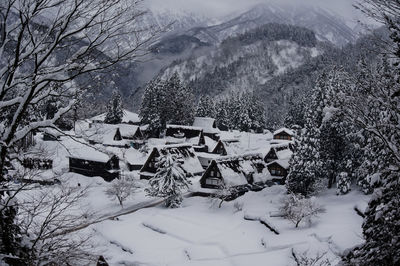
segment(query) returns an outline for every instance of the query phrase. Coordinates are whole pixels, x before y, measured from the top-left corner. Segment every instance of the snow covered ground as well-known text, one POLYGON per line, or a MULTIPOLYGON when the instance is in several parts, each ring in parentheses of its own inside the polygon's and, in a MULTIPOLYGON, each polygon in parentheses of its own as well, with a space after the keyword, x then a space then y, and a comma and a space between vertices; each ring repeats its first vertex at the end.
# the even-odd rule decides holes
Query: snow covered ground
POLYGON ((118 220, 108 220, 91 226, 85 229, 85 233, 93 233, 96 252, 104 256, 111 265, 252 265, 292 265, 291 253, 292 249, 301 253, 307 251, 310 257, 327 252, 325 257, 330 259, 333 266, 338 260, 338 255, 346 249, 362 242, 361 229, 362 218, 357 215, 353 208, 357 205, 363 209, 366 205, 368 198, 356 190, 345 196, 336 196, 334 189, 326 191, 318 198, 320 203, 325 207, 326 211, 313 221, 312 225, 302 224, 298 229, 290 222, 280 217, 269 217, 277 212, 286 189, 282 186, 274 186, 259 192, 250 192, 235 200, 244 206, 242 210, 235 209, 235 202, 224 202, 220 209, 207 198, 195 197, 185 199, 181 208, 177 209, 167 209, 163 206, 159 206, 140 210, 131 214, 120 216, 118 220), (245 220, 244 216, 264 218, 279 231, 278 236, 258 221, 245 220))

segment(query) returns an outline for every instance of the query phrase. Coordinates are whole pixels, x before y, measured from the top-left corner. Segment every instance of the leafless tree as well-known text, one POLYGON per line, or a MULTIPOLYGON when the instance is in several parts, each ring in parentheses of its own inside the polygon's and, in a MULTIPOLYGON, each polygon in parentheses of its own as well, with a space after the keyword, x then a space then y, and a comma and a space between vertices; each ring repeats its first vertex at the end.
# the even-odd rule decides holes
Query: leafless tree
POLYGON ((294 223, 296 228, 298 227, 300 223, 306 220, 310 223, 313 217, 317 217, 320 213, 324 212, 324 208, 320 206, 316 201, 315 203, 315 198, 306 198, 298 193, 298 195, 294 194, 290 194, 282 200, 282 206, 279 208, 283 215, 283 217, 289 220, 294 223))
POLYGON ((90 253, 90 245, 88 241, 91 236, 78 234, 67 234, 77 229, 89 219, 89 214, 81 210, 79 203, 86 194, 87 188, 72 188, 60 186, 58 187, 44 188, 26 193, 20 201, 19 207, 18 224, 20 232, 24 239, 25 247, 24 257, 20 258, 20 261, 29 265, 84 265, 95 259, 90 253))
POLYGON ((324 257, 326 256, 326 252, 320 253, 318 253, 314 256, 310 256, 307 251, 301 253, 297 252, 293 249, 292 250, 292 257, 297 266, 330 266, 332 265, 329 259, 329 258, 324 257))
POLYGON ((0 180, 2 180, 2 174, 7 154, 18 142, 31 132, 39 128, 50 127, 61 117, 73 108, 76 103, 76 93, 81 90, 77 84, 76 79, 89 72, 93 76, 121 62, 134 60, 147 53, 146 47, 151 44, 158 30, 141 24, 140 20, 145 12, 140 9, 141 0, 6 0, 0 2, 0 180), (59 109, 51 119, 39 115, 33 116, 36 110, 51 97, 58 100, 59 109))
POLYGON ((112 181, 111 185, 106 191, 107 196, 112 199, 117 199, 122 208, 123 206, 123 202, 134 192, 136 187, 134 182, 132 179, 120 178, 113 181, 112 181))

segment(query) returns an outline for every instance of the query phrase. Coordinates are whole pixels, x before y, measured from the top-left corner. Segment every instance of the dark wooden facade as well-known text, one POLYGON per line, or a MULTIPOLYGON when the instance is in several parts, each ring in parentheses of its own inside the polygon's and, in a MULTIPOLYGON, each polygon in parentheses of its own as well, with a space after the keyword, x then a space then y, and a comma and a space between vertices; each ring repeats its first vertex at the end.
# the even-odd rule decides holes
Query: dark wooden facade
POLYGON ((273 138, 275 139, 282 140, 292 140, 293 136, 286 132, 286 131, 282 131, 280 132, 276 134, 275 134, 273 138))
POLYGON ((271 148, 270 150, 264 158, 264 160, 267 164, 268 163, 272 162, 278 159, 278 156, 277 156, 275 148, 271 148))
POLYGON ((166 137, 183 138, 189 139, 196 138, 198 137, 199 139, 198 143, 192 143, 195 145, 199 146, 203 146, 205 145, 205 141, 204 134, 202 129, 195 128, 193 127, 183 126, 181 127, 173 125, 167 125, 167 128, 165 134, 166 137))
POLYGON ((222 141, 218 141, 215 147, 212 152, 212 153, 217 154, 221 154, 219 155, 225 156, 227 155, 227 151, 223 142, 222 141))
MULTIPOLYGON (((192 146, 188 145, 179 145, 175 146, 171 146, 162 148, 162 149, 153 148, 152 152, 151 152, 143 166, 140 170, 140 179, 150 179, 156 173, 158 169, 156 165, 157 162, 159 157, 161 156, 160 152, 163 153, 167 152, 167 151, 173 154, 177 154, 181 156, 184 162, 185 158, 192 157, 192 158, 196 158, 196 160, 198 160, 196 154, 192 151, 192 146)), ((202 173, 203 171, 199 172, 189 173, 185 173, 189 176, 202 173)), ((200 163, 199 161, 199 166, 201 166, 200 163)))
POLYGON ((230 159, 224 160, 212 160, 212 161, 206 170, 203 174, 200 180, 201 187, 208 188, 217 189, 224 185, 224 178, 223 174, 219 169, 218 165, 221 164, 225 168, 229 168, 236 173, 244 175, 246 179, 248 184, 241 185, 237 187, 243 187, 254 184, 253 174, 247 174, 243 173, 240 169, 240 161, 245 160, 250 161, 254 168, 255 172, 261 173, 265 167, 261 155, 247 155, 249 156, 238 157, 234 157, 230 159))
POLYGON ((69 168, 70 172, 73 172, 92 177, 93 176, 98 176, 102 177, 105 181, 109 182, 119 177, 119 160, 117 156, 112 156, 109 161, 105 162, 96 161, 79 158, 75 158, 71 157, 69 159, 69 168))
POLYGON ((288 174, 288 170, 286 169, 281 165, 277 162, 272 162, 267 165, 269 171, 272 176, 276 176, 284 178, 286 178, 287 174, 288 174))

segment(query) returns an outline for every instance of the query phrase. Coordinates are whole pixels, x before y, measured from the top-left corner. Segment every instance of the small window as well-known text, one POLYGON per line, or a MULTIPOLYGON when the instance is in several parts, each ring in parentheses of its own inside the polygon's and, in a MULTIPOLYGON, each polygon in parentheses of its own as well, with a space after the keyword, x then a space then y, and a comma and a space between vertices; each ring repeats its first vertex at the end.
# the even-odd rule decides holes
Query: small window
POLYGON ((214 176, 214 171, 211 171, 210 174, 210 176, 214 176))
POLYGON ((216 176, 218 177, 222 177, 221 176, 220 172, 216 172, 216 176))

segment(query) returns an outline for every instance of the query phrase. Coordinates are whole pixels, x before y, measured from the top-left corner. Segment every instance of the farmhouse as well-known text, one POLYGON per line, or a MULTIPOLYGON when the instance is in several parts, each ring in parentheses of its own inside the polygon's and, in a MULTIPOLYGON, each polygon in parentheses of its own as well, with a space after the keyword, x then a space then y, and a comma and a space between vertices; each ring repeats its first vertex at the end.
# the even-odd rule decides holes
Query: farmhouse
POLYGON ((217 128, 215 119, 214 118, 204 117, 196 117, 194 118, 193 127, 197 127, 203 129, 204 136, 210 137, 212 139, 216 141, 218 141, 220 138, 219 133, 220 135, 220 130, 217 128))
POLYGON ((91 144, 101 144, 106 146, 121 147, 127 148, 131 146, 131 147, 138 148, 143 145, 143 135, 141 131, 139 126, 132 125, 126 124, 119 124, 115 125, 95 123, 91 124, 89 129, 85 130, 82 135, 84 135, 88 139, 91 144))
POLYGON ((92 147, 84 145, 75 145, 75 147, 70 149, 69 164, 69 171, 77 173, 88 176, 98 176, 102 177, 106 181, 111 181, 114 179, 119 177, 119 158, 114 155, 108 155, 92 147))
MULTIPOLYGON (((131 112, 125 109, 123 111, 122 124, 140 125, 141 120, 140 119, 138 114, 136 113, 131 112)), ((104 123, 105 117, 106 117, 106 113, 102 113, 102 114, 96 116, 89 119, 92 123, 104 123)))
POLYGON ((159 157, 168 152, 172 154, 177 154, 183 162, 182 167, 185 171, 188 176, 201 175, 204 171, 197 156, 191 144, 175 144, 173 145, 166 145, 162 146, 154 147, 140 171, 140 179, 149 179, 154 176, 157 171, 157 162, 159 157))
POLYGON ((276 130, 273 134, 273 138, 277 140, 292 140, 294 135, 294 132, 291 130, 287 128, 283 128, 276 130))
POLYGON ((167 144, 175 144, 188 143, 192 144, 195 151, 207 151, 208 149, 206 145, 205 140, 202 129, 197 127, 177 125, 167 125, 166 128, 165 138, 167 144))
POLYGON ((282 184, 283 184, 288 173, 289 165, 289 160, 277 160, 267 164, 267 166, 268 170, 273 177, 272 181, 277 181, 282 184))
POLYGON ((240 153, 240 149, 239 144, 240 146, 239 139, 226 139, 224 140, 219 140, 216 145, 212 151, 212 153, 217 154, 219 154, 223 156, 230 155, 234 155, 240 153))
POLYGON ((262 158, 262 154, 247 154, 247 155, 227 157, 223 157, 213 160, 200 179, 201 188, 210 188, 217 189, 223 187, 244 187, 253 184, 258 184, 265 183, 267 180, 269 175, 262 158))

